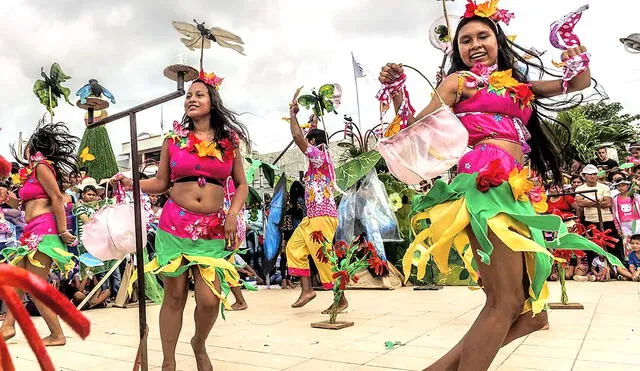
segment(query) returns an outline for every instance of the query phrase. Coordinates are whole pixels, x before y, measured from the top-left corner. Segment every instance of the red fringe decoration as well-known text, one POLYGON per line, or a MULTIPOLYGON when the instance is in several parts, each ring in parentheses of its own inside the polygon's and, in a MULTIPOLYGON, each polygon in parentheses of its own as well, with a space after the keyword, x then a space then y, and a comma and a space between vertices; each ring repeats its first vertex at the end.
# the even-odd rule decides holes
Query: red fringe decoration
MULTIPOLYGON (((7 264, 0 264, 0 295, 6 302, 8 309, 12 312, 23 331, 31 348, 37 356, 41 369, 45 371, 55 371, 52 361, 51 361, 32 321, 22 302, 14 290, 18 289, 28 292, 34 297, 53 310, 83 339, 89 335, 90 329, 90 321, 76 309, 74 305, 63 295, 39 277, 23 269, 7 264)), ((4 370, 14 370, 13 366, 5 343, 0 341, 0 364, 4 370)))
POLYGON ((10 176, 12 167, 11 163, 8 161, 2 156, 0 156, 0 177, 4 178, 10 176))

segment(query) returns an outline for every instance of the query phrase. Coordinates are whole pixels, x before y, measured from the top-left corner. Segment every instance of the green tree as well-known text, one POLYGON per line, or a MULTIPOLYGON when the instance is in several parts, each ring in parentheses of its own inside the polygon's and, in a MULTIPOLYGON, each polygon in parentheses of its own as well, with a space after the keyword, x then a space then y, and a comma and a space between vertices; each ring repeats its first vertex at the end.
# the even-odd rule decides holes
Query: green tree
POLYGON ((595 147, 604 143, 614 143, 621 155, 625 154, 623 143, 633 142, 638 134, 637 130, 631 123, 640 118, 640 115, 621 114, 622 106, 619 102, 608 103, 600 102, 580 106, 558 113, 556 119, 569 129, 569 133, 560 125, 554 122, 548 122, 551 131, 561 144, 569 143, 567 147, 561 149, 563 163, 568 166, 574 158, 586 163, 595 158, 595 147))

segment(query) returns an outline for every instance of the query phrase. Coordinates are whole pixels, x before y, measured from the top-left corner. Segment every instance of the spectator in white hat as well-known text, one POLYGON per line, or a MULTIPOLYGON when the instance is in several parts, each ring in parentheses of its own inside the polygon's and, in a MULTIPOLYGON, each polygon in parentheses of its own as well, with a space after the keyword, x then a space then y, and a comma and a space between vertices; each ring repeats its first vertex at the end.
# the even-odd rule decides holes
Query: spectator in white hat
MULTIPOLYGON (((585 192, 582 194, 577 194, 575 198, 578 205, 583 208, 584 221, 585 226, 594 225, 600 230, 599 222, 598 207, 600 207, 604 230, 611 230, 610 236, 619 240, 614 249, 610 252, 623 261, 624 255, 622 240, 618 234, 611 209, 612 201, 610 188, 606 185, 598 183, 598 170, 595 165, 589 164, 584 167, 582 174, 587 183, 576 188, 576 193, 585 192), (590 192, 586 193, 585 191, 595 191, 597 195, 597 203, 594 192, 590 192)), ((595 256, 595 253, 588 251, 586 252, 590 263, 595 256)))

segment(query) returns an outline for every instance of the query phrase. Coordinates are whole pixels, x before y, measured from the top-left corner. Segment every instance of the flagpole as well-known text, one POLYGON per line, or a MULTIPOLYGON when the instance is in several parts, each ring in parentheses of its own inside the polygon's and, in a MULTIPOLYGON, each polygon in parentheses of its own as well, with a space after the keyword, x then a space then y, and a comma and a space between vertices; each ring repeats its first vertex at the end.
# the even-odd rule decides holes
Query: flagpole
MULTIPOLYGON (((353 67, 354 79, 356 90, 357 109, 358 111, 358 124, 361 128, 362 124, 360 110, 359 95, 357 79, 357 77, 355 69, 355 64, 353 67)), ((353 55, 353 52, 351 52, 352 60, 352 66, 354 63, 355 59, 353 55)))

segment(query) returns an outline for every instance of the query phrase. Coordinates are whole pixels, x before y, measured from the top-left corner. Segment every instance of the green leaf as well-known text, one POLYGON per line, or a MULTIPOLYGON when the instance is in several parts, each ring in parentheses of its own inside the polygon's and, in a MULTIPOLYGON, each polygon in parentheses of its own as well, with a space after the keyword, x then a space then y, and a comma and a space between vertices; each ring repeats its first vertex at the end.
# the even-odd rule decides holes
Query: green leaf
POLYGON ((626 169, 631 168, 635 166, 633 163, 624 163, 619 166, 619 169, 626 169))
POLYGON ((59 64, 56 62, 57 63, 53 63, 50 69, 50 78, 53 82, 54 84, 59 85, 64 82, 65 82, 69 79, 71 79, 71 77, 65 74, 62 70, 59 64))
POLYGON ((308 95, 303 95, 298 98, 298 103, 304 107, 305 109, 309 109, 318 103, 318 100, 312 95, 310 95, 306 94, 308 95))
POLYGON ((459 275, 459 279, 460 281, 464 281, 468 279, 469 279, 470 275, 469 271, 467 269, 463 269, 460 273, 459 275))
POLYGON ((337 113, 337 112, 334 105, 331 101, 327 100, 323 100, 323 105, 326 111, 329 112, 337 113))
POLYGON ((326 100, 331 99, 333 95, 335 90, 334 84, 325 84, 320 87, 318 91, 318 95, 326 99, 326 100))
POLYGON ((45 106, 50 112, 49 107, 49 89, 45 81, 41 80, 37 80, 34 84, 33 91, 38 98, 41 104, 45 106))
POLYGON ((245 170, 245 174, 247 181, 248 184, 252 184, 254 180, 255 176, 255 172, 259 169, 262 162, 259 160, 255 160, 248 157, 244 159, 251 163, 251 165, 245 170))
POLYGON ((368 172, 372 170, 381 158, 380 153, 374 150, 372 150, 350 160, 339 166, 336 170, 336 182, 339 188, 343 190, 346 190, 354 185, 358 181, 365 176, 368 172))
POLYGON ((258 192, 253 187, 249 186, 248 188, 249 190, 249 194, 246 203, 248 205, 252 205, 253 203, 260 202, 262 201, 260 196, 258 192))

